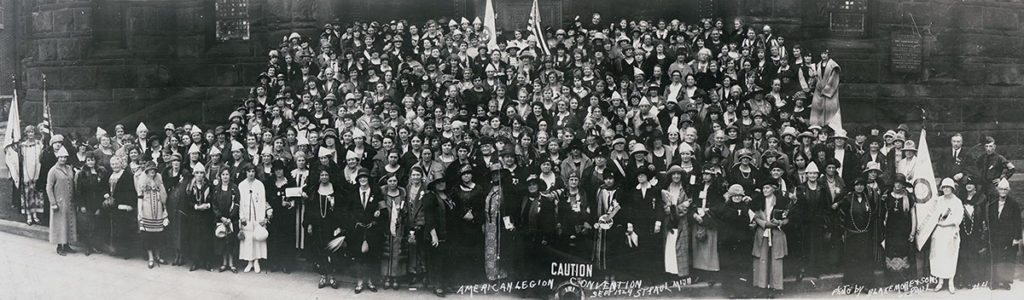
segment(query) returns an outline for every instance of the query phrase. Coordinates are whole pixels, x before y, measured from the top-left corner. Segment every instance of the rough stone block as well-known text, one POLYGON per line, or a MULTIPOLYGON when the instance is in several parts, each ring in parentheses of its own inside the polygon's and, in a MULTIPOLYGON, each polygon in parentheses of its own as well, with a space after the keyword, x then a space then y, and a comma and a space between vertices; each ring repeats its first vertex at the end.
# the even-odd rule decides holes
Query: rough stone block
POLYGON ((1015 31, 1020 29, 1019 16, 1018 11, 1004 8, 993 7, 993 8, 985 8, 984 27, 985 29, 998 30, 1010 30, 1015 31))
POLYGON ((78 8, 73 10, 74 14, 74 30, 79 31, 88 30, 92 28, 91 24, 92 10, 83 8, 78 8))
POLYGON ((37 59, 40 61, 51 61, 56 60, 58 56, 57 54, 56 41, 54 40, 45 40, 41 39, 36 41, 36 45, 38 49, 38 55, 37 59))
POLYGON ((95 88, 96 82, 96 67, 65 67, 61 69, 60 85, 58 86, 65 88, 75 88, 79 89, 90 88, 95 88))
POLYGON ((54 26, 53 30, 56 32, 67 32, 72 30, 74 26, 74 15, 72 9, 61 9, 53 12, 53 20, 54 26))
POLYGON ((32 13, 32 17, 33 27, 36 32, 49 32, 53 30, 53 22, 52 13, 49 11, 38 11, 32 13))
POLYGON ((126 76, 128 68, 121 66, 103 66, 98 68, 97 69, 97 79, 96 86, 100 88, 119 88, 127 86, 128 81, 126 76))
POLYGON ((960 24, 962 28, 975 30, 979 29, 983 29, 986 25, 985 17, 986 13, 985 8, 981 7, 973 6, 962 6, 960 9, 960 24))
POLYGON ((58 59, 68 61, 73 61, 78 59, 83 55, 81 55, 84 48, 82 40, 76 39, 67 39, 65 40, 58 40, 57 43, 57 47, 58 59))
POLYGON ((987 69, 985 83, 993 85, 1020 85, 1024 84, 1024 73, 1019 64, 988 64, 987 69))

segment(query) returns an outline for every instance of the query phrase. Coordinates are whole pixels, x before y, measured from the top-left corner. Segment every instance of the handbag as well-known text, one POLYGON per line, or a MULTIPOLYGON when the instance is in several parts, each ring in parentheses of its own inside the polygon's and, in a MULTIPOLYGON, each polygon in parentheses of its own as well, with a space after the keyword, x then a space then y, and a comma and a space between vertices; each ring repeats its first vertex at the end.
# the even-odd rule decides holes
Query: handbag
POLYGON ((269 234, 268 230, 263 226, 258 225, 260 224, 256 224, 253 236, 254 241, 258 242, 262 242, 266 241, 269 235, 269 234))
POLYGON ((218 222, 217 227, 216 227, 214 232, 216 237, 219 238, 224 238, 228 236, 233 231, 230 224, 222 222, 218 222))
POLYGON ((695 232, 695 238, 699 241, 706 241, 707 239, 707 230, 705 226, 697 226, 695 232))

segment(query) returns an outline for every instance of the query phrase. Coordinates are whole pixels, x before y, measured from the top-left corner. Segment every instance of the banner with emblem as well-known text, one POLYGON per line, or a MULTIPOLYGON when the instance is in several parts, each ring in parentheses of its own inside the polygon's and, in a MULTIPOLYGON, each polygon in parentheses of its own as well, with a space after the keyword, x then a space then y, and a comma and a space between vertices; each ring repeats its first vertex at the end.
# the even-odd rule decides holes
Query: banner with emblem
POLYGON ((917 225, 915 239, 916 245, 919 251, 929 239, 939 220, 939 212, 936 211, 936 198, 938 198, 937 183, 934 172, 926 138, 926 132, 922 128, 920 136, 920 141, 917 150, 917 154, 915 166, 910 175, 914 198, 916 202, 915 206, 916 212, 917 225))

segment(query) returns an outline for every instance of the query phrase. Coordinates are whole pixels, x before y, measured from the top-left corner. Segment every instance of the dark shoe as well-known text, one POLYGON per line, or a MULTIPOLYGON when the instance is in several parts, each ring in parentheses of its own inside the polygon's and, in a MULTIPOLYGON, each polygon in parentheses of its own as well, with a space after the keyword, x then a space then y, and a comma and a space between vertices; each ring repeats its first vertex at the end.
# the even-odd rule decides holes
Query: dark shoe
POLYGON ((354 292, 355 294, 359 294, 363 291, 363 287, 358 285, 354 288, 354 292))
POLYGON ((65 252, 69 254, 73 254, 78 252, 74 250, 68 245, 64 245, 63 247, 65 252))
POLYGON ((398 283, 396 279, 393 279, 392 282, 392 289, 397 291, 400 288, 398 283))
POLYGON ((378 292, 376 286, 371 283, 368 283, 366 288, 372 292, 378 292))
POLYGON ((391 288, 391 284, 390 280, 386 279, 383 282, 383 289, 385 289, 386 290, 391 288))
POLYGON ((284 274, 290 274, 291 272, 291 270, 286 267, 282 267, 281 270, 284 274))
POLYGON ((155 262, 153 260, 149 260, 147 265, 149 269, 153 269, 155 265, 155 262))
POLYGON ((196 270, 200 267, 194 264, 190 267, 189 271, 191 272, 196 270))
POLYGON ((322 289, 323 288, 327 285, 327 281, 326 277, 321 277, 318 283, 318 289, 322 289))
POLYGON ((438 289, 434 289, 434 292, 435 296, 443 298, 447 295, 446 294, 444 290, 440 288, 436 288, 438 289))
POLYGON ((223 266, 220 266, 218 270, 220 271, 218 272, 223 272, 229 269, 227 268, 229 267, 221 265, 223 266))
POLYGON ((237 274, 238 272, 238 271, 237 267, 232 267, 234 266, 228 268, 232 271, 230 272, 232 272, 237 274))
POLYGON ((161 258, 159 259, 157 259, 157 263, 161 265, 164 265, 168 263, 163 259, 161 258))
POLYGON ((101 249, 97 248, 91 248, 91 252, 94 253, 98 254, 102 254, 105 252, 101 249))
POLYGON ((86 256, 90 256, 93 253, 92 248, 88 247, 86 247, 84 251, 84 255, 86 256))
POLYGON ((331 277, 329 280, 329 282, 330 286, 334 289, 338 289, 340 286, 340 282, 335 279, 336 278, 331 277))

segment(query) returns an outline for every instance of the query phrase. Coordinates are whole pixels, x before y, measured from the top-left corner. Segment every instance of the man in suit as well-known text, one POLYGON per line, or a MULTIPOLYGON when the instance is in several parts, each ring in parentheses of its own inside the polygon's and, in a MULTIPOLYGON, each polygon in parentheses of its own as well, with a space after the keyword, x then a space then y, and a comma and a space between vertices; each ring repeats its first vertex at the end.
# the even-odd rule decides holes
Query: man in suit
POLYGON ((1010 189, 1009 182, 1005 179, 1001 179, 997 185, 996 191, 998 196, 996 201, 990 201, 985 210, 985 218, 990 231, 988 235, 987 248, 991 251, 992 259, 990 289, 1004 289, 1009 290, 1013 280, 1016 261, 1017 245, 1021 244, 1022 234, 1020 205, 1008 196, 1010 189))
POLYGON ((943 178, 953 178, 958 184, 963 185, 968 177, 974 176, 973 167, 973 160, 963 147, 963 138, 960 133, 956 133, 951 138, 951 150, 943 152, 939 157, 937 164, 938 177, 943 178))

